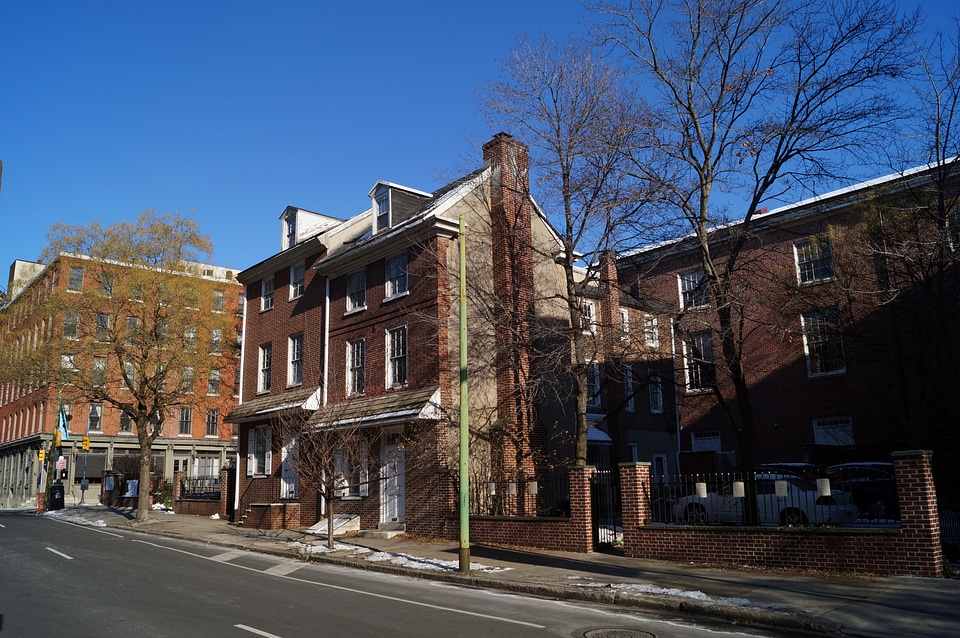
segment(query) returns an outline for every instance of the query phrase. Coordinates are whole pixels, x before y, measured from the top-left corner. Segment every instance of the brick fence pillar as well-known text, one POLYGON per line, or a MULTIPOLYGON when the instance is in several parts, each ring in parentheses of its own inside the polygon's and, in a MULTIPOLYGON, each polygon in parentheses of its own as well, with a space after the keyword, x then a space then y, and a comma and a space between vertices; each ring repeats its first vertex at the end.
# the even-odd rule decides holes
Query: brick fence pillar
POLYGON ((901 518, 901 527, 904 538, 904 547, 898 558, 913 575, 940 577, 943 573, 943 558, 940 534, 940 524, 936 491, 933 479, 931 463, 932 452, 923 450, 893 452, 893 458, 901 518))
POLYGON ((572 551, 591 553, 593 549, 593 524, 591 494, 591 480, 596 468, 592 466, 569 466, 570 514, 571 543, 572 551))
POLYGON ((643 525, 650 525, 651 519, 649 494, 650 486, 650 462, 644 462, 619 463, 621 492, 623 535, 624 551, 626 556, 639 556, 639 537, 638 528, 643 525))
POLYGON ((219 484, 220 488, 219 493, 219 509, 218 514, 221 519, 229 519, 228 513, 228 509, 231 504, 228 501, 230 492, 229 487, 230 487, 231 469, 224 468, 220 470, 220 480, 219 484))

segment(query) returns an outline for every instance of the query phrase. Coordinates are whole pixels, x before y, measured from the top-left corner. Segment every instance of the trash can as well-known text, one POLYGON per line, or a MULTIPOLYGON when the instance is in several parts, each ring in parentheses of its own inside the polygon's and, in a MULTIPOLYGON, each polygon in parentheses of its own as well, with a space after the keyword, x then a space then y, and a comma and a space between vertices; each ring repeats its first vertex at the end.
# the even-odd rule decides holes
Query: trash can
POLYGON ((59 481, 53 484, 52 484, 49 490, 49 510, 60 510, 64 509, 65 494, 64 485, 59 481))

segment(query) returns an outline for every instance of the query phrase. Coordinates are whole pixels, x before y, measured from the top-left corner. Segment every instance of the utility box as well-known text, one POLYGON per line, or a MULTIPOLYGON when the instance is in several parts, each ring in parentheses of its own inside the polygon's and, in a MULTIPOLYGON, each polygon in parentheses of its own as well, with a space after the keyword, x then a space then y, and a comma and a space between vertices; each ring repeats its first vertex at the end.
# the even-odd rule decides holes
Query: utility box
POLYGON ((49 490, 49 510, 60 510, 64 509, 65 503, 65 490, 63 484, 59 481, 52 484, 49 490))

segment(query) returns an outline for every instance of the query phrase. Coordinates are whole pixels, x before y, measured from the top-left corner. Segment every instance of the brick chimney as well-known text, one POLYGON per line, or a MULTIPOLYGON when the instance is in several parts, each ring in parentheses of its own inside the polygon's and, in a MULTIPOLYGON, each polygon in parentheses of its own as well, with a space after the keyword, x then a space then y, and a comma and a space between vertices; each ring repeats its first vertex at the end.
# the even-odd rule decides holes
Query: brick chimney
POLYGON ((500 438, 502 457, 493 461, 506 475, 532 476, 533 468, 530 452, 534 428, 532 398, 529 394, 531 368, 529 351, 534 290, 532 233, 531 226, 532 203, 530 198, 528 148, 502 131, 482 146, 484 162, 491 170, 489 183, 492 256, 494 285, 500 307, 496 321, 496 361, 498 418, 504 429, 512 435, 500 438), (510 441, 521 441, 519 448, 510 441))

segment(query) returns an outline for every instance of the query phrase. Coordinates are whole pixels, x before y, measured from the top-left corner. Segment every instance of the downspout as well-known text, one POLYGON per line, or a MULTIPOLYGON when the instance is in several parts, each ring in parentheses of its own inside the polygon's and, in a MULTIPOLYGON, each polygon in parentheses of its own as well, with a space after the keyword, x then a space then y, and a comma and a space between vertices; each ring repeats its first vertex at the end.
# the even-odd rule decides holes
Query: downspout
MULTIPOLYGON (((244 303, 241 329, 240 358, 239 404, 243 402, 243 365, 247 332, 246 326, 247 320, 247 285, 244 283, 243 294, 244 303)), ((239 509, 240 487, 240 479, 239 475, 240 461, 240 443, 238 438, 236 452, 235 471, 235 475, 234 479, 235 483, 233 510, 235 517, 239 509)))
POLYGON ((323 353, 322 376, 321 382, 322 386, 322 405, 326 407, 328 400, 328 384, 329 346, 329 319, 330 297, 330 277, 325 274, 325 292, 323 316, 322 338, 323 344, 323 353))
POLYGON ((679 388, 677 364, 677 354, 675 351, 675 319, 671 317, 670 324, 671 354, 671 360, 674 394, 674 413, 676 432, 676 473, 680 475, 681 432, 680 403, 679 399, 680 393, 679 388))

